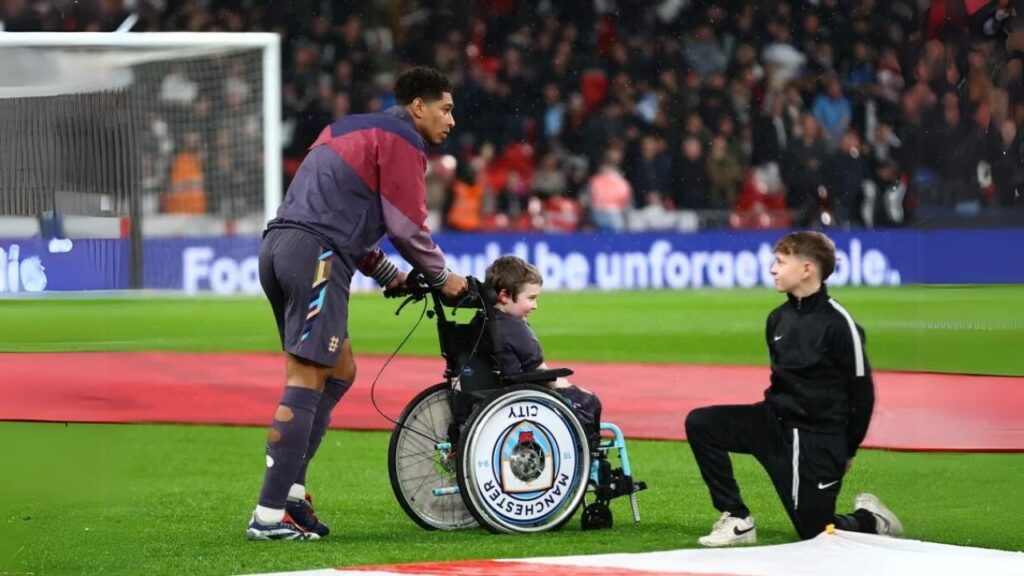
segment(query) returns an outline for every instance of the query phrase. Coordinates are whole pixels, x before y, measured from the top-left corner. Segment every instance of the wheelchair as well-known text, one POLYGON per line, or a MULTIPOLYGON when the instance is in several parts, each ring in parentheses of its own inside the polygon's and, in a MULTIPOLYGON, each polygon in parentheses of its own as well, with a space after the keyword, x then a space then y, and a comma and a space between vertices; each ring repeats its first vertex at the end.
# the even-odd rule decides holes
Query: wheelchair
POLYGON ((608 422, 597 426, 583 422, 566 399, 544 384, 573 373, 567 368, 543 370, 509 376, 500 375, 495 334, 490 331, 489 313, 497 299, 495 293, 476 279, 468 278, 470 291, 446 314, 443 299, 414 272, 408 277, 406 295, 396 314, 409 303, 430 298, 434 306, 424 313, 436 320, 441 354, 446 363, 442 381, 423 390, 405 407, 391 435, 388 458, 390 480, 397 502, 412 521, 427 530, 453 530, 481 526, 494 533, 529 533, 556 530, 564 526, 582 506, 581 524, 584 530, 610 528, 614 523, 609 501, 625 495, 629 499, 635 523, 640 519, 636 493, 646 489, 646 484, 633 478, 624 436, 618 427, 608 422), (454 320, 459 307, 477 310, 467 324, 454 320))

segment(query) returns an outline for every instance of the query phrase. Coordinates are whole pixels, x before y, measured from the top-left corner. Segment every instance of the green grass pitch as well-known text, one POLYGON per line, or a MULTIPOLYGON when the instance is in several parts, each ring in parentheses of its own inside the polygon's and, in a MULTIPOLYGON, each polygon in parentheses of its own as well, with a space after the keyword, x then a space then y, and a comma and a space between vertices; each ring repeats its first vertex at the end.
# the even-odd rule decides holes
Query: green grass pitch
MULTIPOLYGON (((479 530, 450 533, 424 532, 406 518, 394 500, 387 478, 387 433, 330 431, 310 474, 310 485, 322 515, 335 532, 318 543, 248 543, 243 529, 262 480, 264 429, 234 427, 0 423, 4 463, 0 484, 0 573, 71 574, 231 574, 392 562, 660 550, 694 546, 716 517, 685 442, 632 442, 629 447, 636 473, 653 487, 640 495, 642 523, 633 525, 624 499, 613 503, 617 528, 602 533, 582 533, 576 520, 559 533, 530 536, 494 536, 479 530)), ((746 364, 764 364, 763 319, 780 298, 768 291, 729 291, 545 294, 532 321, 551 359, 746 364)), ((278 345, 267 305, 260 299, 78 299, 0 300, 0 352, 90 350, 273 351, 278 345)), ((869 354, 875 369, 920 370, 1024 376, 1024 357, 1019 353, 1024 321, 1024 287, 905 287, 896 289, 837 289, 832 292, 867 330, 869 354)), ((1024 514, 1024 454, 916 454, 863 450, 844 485, 840 501, 845 508, 860 490, 876 491, 901 515, 910 537, 940 542, 1017 550, 1024 549, 1024 534, 1014 528, 1024 514)), ((390 353, 414 321, 419 309, 393 316, 396 303, 370 294, 353 298, 351 330, 357 353, 390 353)), ((757 519, 761 544, 792 542, 796 537, 764 473, 750 457, 735 458, 741 487, 757 519)), ((403 353, 429 355, 437 353, 432 327, 426 319, 403 353)))
MULTIPOLYGON (((763 365, 766 361, 764 326, 768 311, 782 301, 778 293, 762 290, 549 293, 541 296, 540 309, 530 317, 549 357, 559 360, 596 360, 763 365)), ((157 298, 0 300, 0 352, 168 350, 189 351, 270 351, 279 350, 269 306, 261 298, 157 298)), ((926 287, 835 289, 831 292, 867 331, 867 349, 874 368, 1024 376, 1024 355, 1017 353, 1024 328, 1024 286, 926 287)), ((419 306, 411 305, 397 318, 393 313, 398 303, 370 293, 352 297, 350 331, 356 353, 390 353, 414 323, 419 306)), ((436 334, 426 319, 402 353, 418 355, 437 354, 436 334)))

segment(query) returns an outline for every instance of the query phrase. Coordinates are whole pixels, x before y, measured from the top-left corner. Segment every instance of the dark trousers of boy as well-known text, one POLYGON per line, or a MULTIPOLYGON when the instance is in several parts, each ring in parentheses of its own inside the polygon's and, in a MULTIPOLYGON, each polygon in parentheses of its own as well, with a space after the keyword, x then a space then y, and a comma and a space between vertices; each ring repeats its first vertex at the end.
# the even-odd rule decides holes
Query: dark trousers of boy
POLYGON ((587 439, 592 451, 597 449, 600 442, 600 428, 602 408, 601 400, 594 394, 574 386, 554 389, 556 392, 571 402, 576 413, 587 435, 587 439))
POLYGON ((695 409, 686 418, 686 435, 703 478, 710 491, 713 504, 720 512, 729 512, 733 517, 746 518, 750 512, 743 500, 734 475, 729 453, 752 454, 768 473, 800 538, 807 539, 817 536, 830 524, 841 530, 874 533, 876 527, 873 515, 862 509, 848 515, 835 515, 835 508, 847 462, 847 442, 844 435, 817 433, 785 425, 766 402, 748 405, 721 405, 695 409))

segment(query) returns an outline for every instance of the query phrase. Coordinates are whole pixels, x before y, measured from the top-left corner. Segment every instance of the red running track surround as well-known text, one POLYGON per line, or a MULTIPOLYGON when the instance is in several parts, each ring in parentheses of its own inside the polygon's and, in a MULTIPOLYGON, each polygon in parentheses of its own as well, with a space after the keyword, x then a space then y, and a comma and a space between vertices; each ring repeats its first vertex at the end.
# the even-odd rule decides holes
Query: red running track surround
MULTIPOLYGON (((266 425, 282 392, 283 362, 278 354, 197 354, 147 353, 64 353, 0 354, 0 420, 91 422, 143 422, 266 425)), ((875 371, 877 408, 864 446, 905 450, 1024 451, 1024 378, 875 371)), ((687 411, 703 405, 760 401, 770 375, 766 367, 566 362, 576 373, 570 380, 597 393, 603 401, 605 420, 618 424, 629 438, 684 440, 683 420, 687 411)), ((440 380, 443 359, 401 357, 393 360, 377 383, 376 398, 379 406, 394 419, 418 391, 440 380)), ((358 354, 359 378, 333 415, 333 425, 338 428, 388 430, 392 425, 375 411, 370 401, 370 385, 386 357, 358 354)))

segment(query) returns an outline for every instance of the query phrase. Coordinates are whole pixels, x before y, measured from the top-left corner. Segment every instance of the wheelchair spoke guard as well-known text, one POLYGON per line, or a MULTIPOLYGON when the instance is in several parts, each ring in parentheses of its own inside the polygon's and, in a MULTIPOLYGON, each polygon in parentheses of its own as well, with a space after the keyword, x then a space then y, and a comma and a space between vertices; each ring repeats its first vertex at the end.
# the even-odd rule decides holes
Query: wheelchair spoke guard
POLYGON ((469 419, 461 436, 459 451, 458 483, 467 507, 481 525, 493 532, 524 533, 554 530, 565 524, 577 510, 586 492, 590 467, 590 457, 585 431, 571 408, 554 392, 537 386, 524 385, 506 388, 481 404, 469 419))

